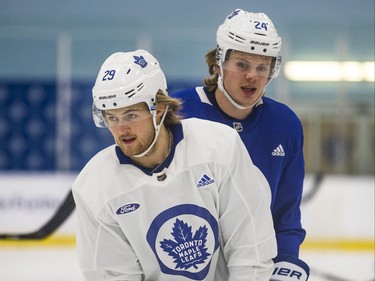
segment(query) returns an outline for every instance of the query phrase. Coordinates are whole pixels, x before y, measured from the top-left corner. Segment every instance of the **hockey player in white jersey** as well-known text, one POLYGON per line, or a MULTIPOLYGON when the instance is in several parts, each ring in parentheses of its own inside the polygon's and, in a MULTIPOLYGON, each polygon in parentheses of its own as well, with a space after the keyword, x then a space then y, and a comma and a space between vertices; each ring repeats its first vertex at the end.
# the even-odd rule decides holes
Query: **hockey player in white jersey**
POLYGON ((149 53, 143 50, 124 53, 120 52, 110 55, 100 69, 93 91, 93 115, 96 126, 108 128, 116 143, 101 151, 90 160, 80 173, 72 187, 78 217, 77 250, 80 267, 86 280, 147 281, 179 281, 195 280, 218 281, 268 281, 273 271, 273 259, 276 255, 276 242, 270 210, 270 191, 261 173, 253 164, 237 132, 225 125, 198 119, 181 120, 176 113, 180 106, 179 100, 168 97, 165 77, 156 59, 149 53))

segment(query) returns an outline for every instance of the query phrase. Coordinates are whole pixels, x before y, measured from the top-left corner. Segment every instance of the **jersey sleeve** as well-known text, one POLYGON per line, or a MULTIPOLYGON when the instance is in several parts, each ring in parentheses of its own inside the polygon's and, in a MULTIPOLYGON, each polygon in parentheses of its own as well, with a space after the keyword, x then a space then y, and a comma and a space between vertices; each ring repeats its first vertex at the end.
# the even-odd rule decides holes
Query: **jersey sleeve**
POLYGON ((143 273, 137 258, 128 241, 117 224, 109 221, 105 221, 97 216, 91 215, 94 213, 85 202, 80 194, 73 189, 73 193, 76 206, 78 225, 76 237, 77 241, 77 253, 79 264, 84 276, 85 280, 90 281, 120 280, 135 281, 141 281, 143 277, 143 273))
POLYGON ((275 229, 278 247, 278 256, 274 259, 275 265, 275 269, 271 280, 293 280, 293 274, 301 280, 307 280, 309 275, 309 268, 306 263, 299 259, 299 250, 300 246, 304 240, 306 233, 301 224, 301 212, 300 208, 303 190, 304 174, 303 140, 302 125, 298 123, 299 133, 296 138, 293 146, 294 150, 289 150, 290 155, 281 175, 273 209, 272 208, 275 229), (290 272, 290 274, 285 274, 285 272, 290 272))
POLYGON ((272 209, 277 241, 278 243, 278 256, 289 256, 298 257, 299 253, 299 248, 305 237, 306 233, 301 224, 301 214, 300 207, 303 189, 304 173, 303 140, 302 129, 301 127, 299 137, 294 142, 293 146, 294 150, 290 150, 288 159, 280 178, 274 204, 272 209))
POLYGON ((241 140, 236 133, 236 139, 230 157, 229 167, 228 172, 224 175, 219 187, 219 198, 220 202, 219 213, 219 223, 222 235, 222 246, 225 259, 226 259, 229 273, 229 281, 256 280, 269 280, 273 269, 273 263, 272 258, 276 257, 276 241, 270 209, 270 192, 269 187, 264 184, 265 181, 260 178, 259 171, 253 164, 241 140))

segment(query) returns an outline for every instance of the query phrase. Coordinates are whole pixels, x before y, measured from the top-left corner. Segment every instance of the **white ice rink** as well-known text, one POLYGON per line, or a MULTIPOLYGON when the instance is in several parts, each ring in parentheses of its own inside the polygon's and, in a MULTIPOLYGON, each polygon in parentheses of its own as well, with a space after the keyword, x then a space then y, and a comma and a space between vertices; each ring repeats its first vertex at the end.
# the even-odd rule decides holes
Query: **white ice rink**
MULTIPOLYGON (((0 247, 0 281, 83 281, 77 262, 75 250, 73 246, 63 247, 43 247, 31 246, 23 247, 18 246, 14 247, 0 247)), ((312 251, 302 251, 301 255, 310 266, 312 271, 309 281, 367 281, 374 280, 374 252, 369 252, 322 251, 312 251)))
MULTIPOLYGON (((301 250, 300 257, 310 265, 311 269, 310 281, 374 281, 375 250, 374 245, 374 177, 366 177, 328 176, 320 183, 320 187, 313 198, 302 203, 303 224, 307 232, 307 238, 301 250)), ((23 241, 4 242, 0 240, 0 281, 83 281, 78 265, 74 243, 75 222, 73 214, 50 239, 33 242, 23 241), (59 241, 59 234, 63 238, 59 241)), ((35 230, 35 223, 40 220, 40 223, 47 220, 50 215, 42 208, 26 208, 23 212, 14 210, 15 202, 20 202, 20 206, 40 206, 51 205, 42 202, 59 202, 66 194, 66 190, 58 188, 52 192, 48 187, 53 182, 57 182, 64 186, 70 186, 65 181, 71 181, 73 177, 43 177, 39 176, 35 178, 16 178, 22 188, 27 183, 37 185, 27 191, 12 185, 14 178, 0 177, 0 186, 9 186, 0 190, 0 232, 17 231, 14 227, 22 225, 26 229, 35 230), (14 195, 9 190, 17 191, 14 195)), ((313 178, 307 177, 305 185, 305 195, 310 193, 313 188, 313 178)))

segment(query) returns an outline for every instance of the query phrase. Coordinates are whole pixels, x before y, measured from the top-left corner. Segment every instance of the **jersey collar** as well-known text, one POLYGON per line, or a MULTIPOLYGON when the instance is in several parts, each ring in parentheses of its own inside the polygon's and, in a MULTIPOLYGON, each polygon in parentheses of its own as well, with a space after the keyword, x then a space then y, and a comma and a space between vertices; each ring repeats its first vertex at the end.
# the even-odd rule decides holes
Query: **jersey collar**
POLYGON ((173 143, 170 154, 169 155, 164 161, 164 162, 160 164, 157 170, 146 168, 139 165, 132 161, 130 158, 123 154, 123 153, 119 146, 115 145, 116 154, 119 160, 120 165, 121 164, 126 164, 135 166, 141 170, 146 174, 150 175, 153 173, 157 173, 163 170, 164 168, 169 167, 170 163, 172 162, 177 144, 183 139, 183 133, 182 126, 183 125, 180 124, 169 127, 173 136, 173 143))

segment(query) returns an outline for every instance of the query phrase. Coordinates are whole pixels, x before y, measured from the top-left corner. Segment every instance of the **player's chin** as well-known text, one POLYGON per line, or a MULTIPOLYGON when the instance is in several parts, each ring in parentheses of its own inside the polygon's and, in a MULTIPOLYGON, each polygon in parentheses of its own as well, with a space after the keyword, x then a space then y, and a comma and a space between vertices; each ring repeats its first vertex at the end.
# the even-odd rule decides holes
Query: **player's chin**
POLYGON ((256 103, 258 102, 262 95, 261 93, 255 92, 257 93, 249 94, 244 96, 243 101, 244 106, 249 107, 247 106, 252 106, 256 103))
POLYGON ((254 106, 258 99, 258 98, 253 97, 251 98, 245 98, 240 101, 239 104, 244 107, 249 107, 254 106))
POLYGON ((126 145, 123 143, 122 143, 119 145, 121 150, 125 156, 130 157, 136 155, 137 155, 136 150, 131 147, 132 146, 126 145))

